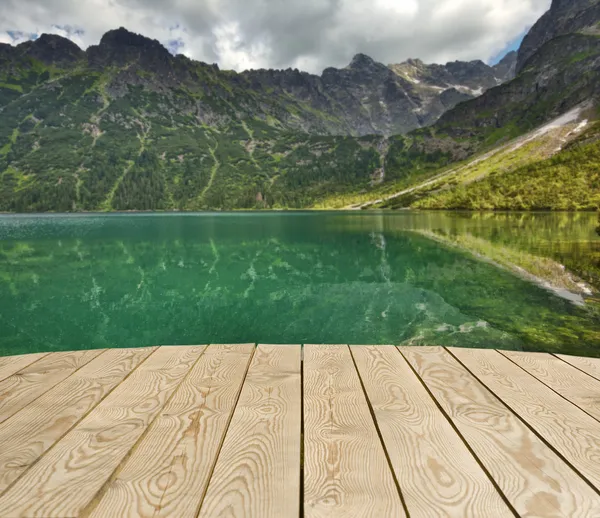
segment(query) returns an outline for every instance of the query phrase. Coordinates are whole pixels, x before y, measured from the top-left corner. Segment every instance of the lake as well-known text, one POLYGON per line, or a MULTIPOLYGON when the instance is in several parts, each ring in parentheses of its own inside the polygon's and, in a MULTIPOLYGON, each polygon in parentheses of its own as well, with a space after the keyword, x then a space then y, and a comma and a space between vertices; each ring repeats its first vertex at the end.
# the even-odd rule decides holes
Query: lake
POLYGON ((397 212, 274 212, 178 214, 27 215, 0 215, 0 355, 45 351, 154 345, 257 342, 276 343, 423 344, 544 351, 600 356, 600 314, 593 288, 600 277, 600 245, 595 214, 475 214, 401 211, 397 212))

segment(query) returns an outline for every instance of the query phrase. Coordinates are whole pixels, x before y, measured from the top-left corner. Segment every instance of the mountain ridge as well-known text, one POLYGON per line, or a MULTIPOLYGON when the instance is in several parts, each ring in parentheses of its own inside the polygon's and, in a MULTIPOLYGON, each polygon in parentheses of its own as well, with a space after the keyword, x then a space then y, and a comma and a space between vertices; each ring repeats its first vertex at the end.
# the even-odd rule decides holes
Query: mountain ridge
MULTIPOLYGON (((262 91, 270 89, 282 96, 289 96, 310 103, 310 109, 322 110, 340 120, 315 122, 308 113, 294 129, 322 134, 350 134, 354 135, 403 133, 435 122, 443 113, 457 104, 480 94, 487 89, 512 78, 512 67, 501 71, 480 61, 464 62, 457 61, 441 65, 422 65, 428 72, 417 84, 399 70, 404 64, 386 66, 363 54, 355 55, 348 66, 341 68, 327 67, 320 76, 290 68, 283 70, 261 69, 238 72, 220 70, 218 66, 191 60, 180 54, 173 56, 159 41, 120 28, 104 33, 98 45, 92 45, 85 52, 69 40, 60 36, 43 34, 36 40, 23 43, 13 48, 22 55, 33 57, 48 66, 72 66, 86 62, 89 69, 100 71, 110 66, 122 67, 133 64, 160 75, 159 81, 170 88, 185 84, 192 85, 198 78, 189 72, 200 67, 222 77, 220 81, 252 90, 262 91), (429 76, 434 82, 428 85, 429 76), (495 76, 500 71, 501 79, 495 76)), ((119 95, 119 87, 110 90, 110 94, 119 95)), ((137 79, 132 76, 126 78, 128 85, 137 79)))
POLYGON ((520 73, 524 68, 528 59, 544 44, 556 37, 579 31, 583 29, 594 25, 594 21, 600 20, 600 3, 596 0, 552 0, 550 9, 536 22, 525 36, 519 48, 516 67, 516 72, 520 73))
MULTIPOLYGON (((417 60, 387 66, 359 53, 345 69, 326 69, 320 77, 296 70, 232 72, 169 53, 160 43, 122 29, 111 32, 83 55, 74 47, 52 36, 17 47, 0 46, 0 211, 223 210, 242 208, 284 208, 337 207, 378 198, 385 192, 396 192, 424 182, 452 165, 509 141, 586 101, 597 108, 600 95, 600 43, 596 28, 599 19, 587 19, 587 26, 568 25, 580 15, 562 6, 533 29, 528 45, 536 47, 514 79, 497 85, 499 72, 509 75, 518 62, 514 53, 491 69, 481 62, 427 65, 417 60), (568 21, 562 27, 568 32, 543 41, 539 30, 554 16, 568 21), (468 96, 481 88, 481 96, 468 96)), ((596 3, 580 3, 581 12, 595 13, 596 3)))

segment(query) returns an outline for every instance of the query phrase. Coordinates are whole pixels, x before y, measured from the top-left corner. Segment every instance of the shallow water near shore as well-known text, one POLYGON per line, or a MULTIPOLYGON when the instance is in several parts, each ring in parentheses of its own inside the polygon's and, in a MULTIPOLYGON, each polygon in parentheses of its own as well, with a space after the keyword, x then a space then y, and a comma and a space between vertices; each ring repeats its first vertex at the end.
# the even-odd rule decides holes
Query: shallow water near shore
POLYGON ((0 356, 28 352, 156 345, 220 343, 323 343, 439 345, 543 351, 600 356, 600 319, 592 287, 598 282, 600 245, 595 214, 479 214, 408 212, 274 212, 197 214, 23 215, 0 216, 0 356), (578 292, 571 301, 560 292, 571 288, 578 292), (539 275, 550 277, 542 282, 531 280, 539 275))

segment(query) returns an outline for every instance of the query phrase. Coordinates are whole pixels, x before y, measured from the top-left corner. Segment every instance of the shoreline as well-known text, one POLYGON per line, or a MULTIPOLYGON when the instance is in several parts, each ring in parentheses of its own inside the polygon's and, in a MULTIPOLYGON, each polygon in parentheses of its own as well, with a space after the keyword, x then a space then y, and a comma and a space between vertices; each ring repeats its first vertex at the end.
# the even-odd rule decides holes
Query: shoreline
POLYGON ((566 210, 537 209, 527 210, 494 209, 486 210, 454 209, 421 209, 408 207, 397 209, 355 209, 345 208, 341 209, 313 208, 290 208, 256 209, 247 208, 220 210, 221 209, 211 210, 190 211, 184 210, 142 210, 88 211, 58 212, 49 211, 43 212, 10 212, 0 211, 0 216, 53 215, 65 216, 70 215, 100 215, 123 214, 131 215, 138 214, 198 214, 243 213, 282 213, 287 212, 336 213, 380 213, 384 212, 389 214, 407 212, 422 213, 477 214, 583 214, 598 213, 600 209, 566 210))

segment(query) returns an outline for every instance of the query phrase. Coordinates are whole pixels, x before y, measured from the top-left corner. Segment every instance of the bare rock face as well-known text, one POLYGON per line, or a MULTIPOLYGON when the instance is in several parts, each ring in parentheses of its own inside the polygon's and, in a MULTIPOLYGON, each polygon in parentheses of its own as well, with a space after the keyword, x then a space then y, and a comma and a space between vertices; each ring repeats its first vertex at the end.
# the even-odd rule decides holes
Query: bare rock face
POLYGON ((442 92, 439 97, 439 100, 446 110, 453 108, 460 103, 471 99, 472 97, 469 95, 461 92, 455 88, 451 88, 442 92))
POLYGON ((514 66, 516 58, 516 52, 510 52, 497 65, 489 66, 478 59, 470 62, 458 61, 450 62, 445 65, 427 64, 418 59, 411 59, 399 64, 390 65, 391 69, 398 75, 415 84, 430 88, 442 88, 442 90, 453 88, 463 93, 473 96, 479 95, 484 91, 514 78, 515 74, 514 66))
POLYGON ((402 63, 389 65, 390 69, 397 75, 411 84, 411 90, 418 105, 416 109, 421 126, 427 126, 435 122, 446 112, 460 103, 479 96, 489 89, 504 83, 514 78, 516 53, 510 52, 498 64, 492 67, 479 60, 468 62, 458 61, 450 62, 445 65, 433 64, 426 64, 418 59, 410 59, 402 63))
MULTIPOLYGON (((339 69, 330 67, 324 70, 321 76, 301 72, 296 69, 278 70, 254 70, 246 71, 238 75, 234 82, 240 86, 244 85, 255 91, 269 91, 283 98, 291 96, 324 115, 326 132, 333 134, 352 134, 356 135, 405 133, 420 126, 421 122, 416 111, 419 101, 412 90, 411 84, 397 76, 386 66, 363 54, 357 54, 346 68, 339 69)), ((309 121, 309 132, 312 125, 309 121)))
POLYGON ((85 53, 74 43, 68 39, 57 35, 49 34, 43 34, 35 40, 25 42, 17 46, 17 51, 23 54, 42 62, 46 65, 69 66, 83 59, 85 53))
POLYGON ((357 54, 346 68, 341 69, 329 68, 324 70, 321 80, 322 87, 326 94, 332 101, 332 107, 339 106, 349 123, 357 128, 356 134, 374 133, 390 135, 396 133, 404 133, 420 126, 420 121, 415 109, 418 102, 410 84, 397 76, 387 67, 363 54, 357 54))
POLYGON ((6 59, 10 57, 14 52, 14 47, 9 44, 4 43, 0 43, 0 59, 6 59))
POLYGON ((516 72, 517 60, 518 55, 516 51, 511 51, 502 58, 497 64, 492 67, 494 69, 495 75, 502 83, 512 80, 516 76, 516 72))
POLYGON ((311 108, 334 118, 338 121, 326 126, 329 133, 361 135, 372 134, 403 134, 434 122, 449 109, 464 101, 480 95, 485 91, 514 77, 515 53, 511 53, 495 67, 491 67, 480 61, 449 63, 445 65, 425 65, 421 60, 409 60, 404 63, 386 66, 363 54, 357 54, 346 68, 328 68, 319 76, 293 70, 259 70, 242 72, 235 81, 240 86, 244 84, 255 91, 268 90, 277 94, 291 96, 310 104, 311 108))
POLYGON ((516 72, 520 73, 531 56, 546 43, 559 36, 580 31, 590 27, 594 27, 600 18, 600 0, 553 0, 551 7, 534 25, 524 39, 518 52, 516 72))
POLYGON ((529 129, 565 112, 584 101, 592 101, 600 99, 600 83, 596 80, 600 75, 600 38, 583 34, 573 33, 550 40, 528 59, 526 70, 512 81, 490 90, 483 95, 460 105, 444 114, 437 125, 445 128, 454 136, 463 136, 468 133, 484 128, 504 128, 511 125, 525 129, 529 129))
POLYGON ((98 68, 110 65, 123 66, 136 62, 140 67, 146 67, 150 71, 168 73, 171 69, 171 62, 173 57, 164 46, 157 41, 131 32, 123 28, 107 32, 102 38, 99 45, 90 47, 86 53, 90 67, 98 68))

